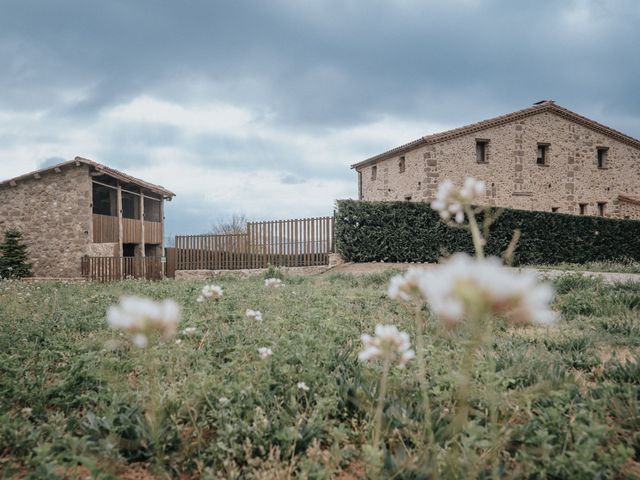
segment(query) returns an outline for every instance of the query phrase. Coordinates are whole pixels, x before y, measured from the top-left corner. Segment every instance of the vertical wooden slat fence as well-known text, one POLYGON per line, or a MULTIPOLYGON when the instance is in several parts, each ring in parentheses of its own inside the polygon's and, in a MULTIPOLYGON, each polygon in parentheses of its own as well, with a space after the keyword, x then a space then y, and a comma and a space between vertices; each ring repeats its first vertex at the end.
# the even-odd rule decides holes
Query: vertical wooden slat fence
POLYGON ((280 267, 318 266, 328 264, 328 255, 334 252, 334 217, 317 217, 300 219, 254 222, 247 223, 246 233, 228 234, 186 235, 176 236, 176 270, 228 270, 265 268, 270 265, 280 267))
POLYGON ((123 280, 128 278, 154 280, 160 280, 163 276, 163 269, 161 257, 94 257, 84 256, 81 261, 81 266, 82 276, 88 280, 105 282, 123 280))

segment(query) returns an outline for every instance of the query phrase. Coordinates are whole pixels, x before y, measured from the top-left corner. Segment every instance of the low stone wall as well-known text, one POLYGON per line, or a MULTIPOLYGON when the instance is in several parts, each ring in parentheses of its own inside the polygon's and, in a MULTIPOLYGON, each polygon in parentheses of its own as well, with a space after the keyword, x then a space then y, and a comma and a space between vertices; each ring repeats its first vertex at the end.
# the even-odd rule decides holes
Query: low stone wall
MULTIPOLYGON (((176 270, 175 275, 175 280, 201 280, 225 274, 229 274, 236 275, 240 277, 250 277, 260 275, 264 273, 267 269, 240 269, 238 270, 176 270)), ((280 267, 279 270, 288 275, 307 275, 320 274, 332 268, 327 265, 321 266, 293 267, 280 267)))
POLYGON ((90 243, 87 247, 87 255, 95 257, 108 257, 119 256, 119 243, 90 243))

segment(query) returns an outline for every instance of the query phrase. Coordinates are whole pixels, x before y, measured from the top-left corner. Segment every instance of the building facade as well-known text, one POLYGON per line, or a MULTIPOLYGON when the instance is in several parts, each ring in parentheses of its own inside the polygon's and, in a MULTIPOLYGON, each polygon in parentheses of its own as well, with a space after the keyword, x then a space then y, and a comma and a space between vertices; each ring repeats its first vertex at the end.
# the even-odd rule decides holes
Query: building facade
POLYGON ((543 101, 523 110, 456 129, 424 137, 353 165, 358 174, 359 198, 365 200, 391 200, 430 201, 434 199, 439 183, 446 178, 460 185, 468 175, 484 180, 487 186, 485 205, 522 209, 623 218, 640 219, 640 141, 561 107, 550 101, 543 101))
POLYGON ((24 236, 35 277, 72 278, 81 277, 81 260, 83 256, 117 257, 128 256, 161 256, 163 252, 164 218, 164 200, 171 200, 174 194, 162 187, 148 183, 87 159, 77 157, 73 160, 0 182, 0 235, 12 228, 19 230, 24 236))

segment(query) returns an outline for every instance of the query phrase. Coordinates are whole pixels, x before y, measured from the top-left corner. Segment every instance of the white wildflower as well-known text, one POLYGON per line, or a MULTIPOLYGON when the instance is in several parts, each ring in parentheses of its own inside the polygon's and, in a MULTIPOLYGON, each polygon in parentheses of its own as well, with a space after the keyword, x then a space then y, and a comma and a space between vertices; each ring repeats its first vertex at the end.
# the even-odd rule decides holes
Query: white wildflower
POLYGON ((388 296, 393 299, 409 301, 417 295, 419 295, 419 290, 418 288, 422 273, 424 269, 413 267, 407 270, 404 274, 392 277, 388 289, 388 296))
POLYGON ((434 210, 438 211, 442 219, 447 220, 453 217, 458 224, 464 222, 464 206, 477 202, 485 194, 486 186, 484 181, 477 180, 468 176, 463 185, 460 189, 456 188, 450 180, 445 180, 440 183, 436 196, 436 200, 432 202, 431 206, 434 210))
POLYGON ((196 328, 194 327, 185 327, 180 333, 184 335, 190 335, 195 333, 196 332, 196 328))
POLYGON ((273 353, 271 349, 266 347, 261 347, 259 348, 258 349, 258 353, 261 359, 266 359, 272 355, 273 353))
POLYGON ((135 297, 123 297, 118 304, 110 307, 107 312, 107 319, 110 326, 121 330, 131 335, 132 340, 135 345, 142 348, 148 344, 148 335, 154 332, 159 333, 164 340, 175 335, 180 317, 180 307, 172 300, 165 300, 159 303, 147 298, 135 297))
POLYGON ((280 279, 276 278, 267 278, 269 279, 265 279, 264 283, 265 287, 272 288, 280 288, 285 286, 285 285, 280 279))
POLYGON ((549 324, 555 322, 556 314, 549 308, 554 296, 553 288, 547 284, 540 284, 534 273, 520 273, 503 266, 498 258, 480 260, 474 259, 464 254, 457 254, 446 262, 436 267, 423 270, 419 284, 419 288, 432 311, 448 326, 454 326, 465 319, 475 315, 491 314, 502 317, 513 324, 549 324))
POLYGON ((180 345, 182 342, 182 340, 180 339, 176 339, 175 342, 176 345, 180 345))
POLYGON ((148 344, 148 339, 146 334, 139 333, 137 334, 132 335, 131 339, 135 346, 139 347, 140 348, 145 348, 148 344))
POLYGON ((297 388, 304 391, 309 391, 309 387, 307 386, 305 382, 298 382, 297 384, 297 388))
POLYGON ((409 335, 405 332, 400 332, 396 326, 390 325, 382 325, 378 324, 375 328, 375 336, 364 334, 360 337, 363 343, 363 349, 358 355, 359 360, 364 361, 368 361, 382 359, 389 361, 397 360, 400 368, 404 367, 408 361, 412 359, 415 355, 414 351, 410 349, 410 342, 409 335))
POLYGON ((207 300, 214 299, 220 299, 223 295, 223 291, 221 287, 217 285, 205 285, 202 289, 201 293, 196 300, 199 304, 207 300))
POLYGON ((262 322, 263 320, 262 314, 260 311, 249 309, 248 308, 245 312, 245 316, 250 319, 254 319, 254 320, 262 322))

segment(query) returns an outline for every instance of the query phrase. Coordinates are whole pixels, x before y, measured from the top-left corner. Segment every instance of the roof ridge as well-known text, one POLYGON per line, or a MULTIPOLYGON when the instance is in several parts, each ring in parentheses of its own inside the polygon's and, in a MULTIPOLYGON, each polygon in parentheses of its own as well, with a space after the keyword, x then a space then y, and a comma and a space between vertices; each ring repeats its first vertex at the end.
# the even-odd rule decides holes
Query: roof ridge
POLYGON ((640 140, 634 138, 621 132, 583 116, 576 113, 549 100, 544 100, 531 106, 509 113, 441 132, 427 135, 351 165, 352 169, 375 163, 381 160, 389 158, 401 152, 405 152, 420 145, 436 143, 508 123, 529 116, 549 111, 587 127, 613 137, 622 142, 640 149, 640 140))
POLYGON ((57 164, 35 170, 15 177, 0 181, 0 186, 17 182, 25 179, 43 174, 73 164, 81 163, 92 167, 109 175, 114 176, 122 180, 131 182, 143 187, 161 194, 166 197, 170 198, 176 195, 174 193, 162 186, 150 183, 94 161, 77 155, 74 159, 61 162, 57 164))

